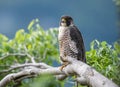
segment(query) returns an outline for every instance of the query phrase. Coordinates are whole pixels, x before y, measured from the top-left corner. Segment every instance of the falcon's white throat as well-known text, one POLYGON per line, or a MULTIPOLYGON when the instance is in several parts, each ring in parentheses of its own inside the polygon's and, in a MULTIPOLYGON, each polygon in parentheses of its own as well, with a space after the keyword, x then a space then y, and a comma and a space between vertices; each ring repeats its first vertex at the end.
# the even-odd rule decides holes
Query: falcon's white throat
POLYGON ((64 35, 66 31, 69 32, 68 27, 62 26, 60 26, 59 29, 58 40, 62 40, 61 39, 64 35))
POLYGON ((66 27, 67 26, 66 23, 61 23, 61 26, 66 27))

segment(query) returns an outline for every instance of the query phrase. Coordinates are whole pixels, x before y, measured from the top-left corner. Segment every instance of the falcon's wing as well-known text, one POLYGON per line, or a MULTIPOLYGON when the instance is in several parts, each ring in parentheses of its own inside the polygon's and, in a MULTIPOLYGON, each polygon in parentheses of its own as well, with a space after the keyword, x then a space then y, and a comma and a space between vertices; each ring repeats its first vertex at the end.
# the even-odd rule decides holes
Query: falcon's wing
POLYGON ((75 42, 72 40, 69 42, 70 49, 75 53, 78 53, 78 49, 75 42))
POLYGON ((84 44, 82 36, 80 32, 77 28, 76 26, 71 26, 70 29, 70 33, 71 41, 69 43, 70 48, 75 54, 76 52, 78 56, 78 60, 86 61, 85 60, 85 51, 84 44))

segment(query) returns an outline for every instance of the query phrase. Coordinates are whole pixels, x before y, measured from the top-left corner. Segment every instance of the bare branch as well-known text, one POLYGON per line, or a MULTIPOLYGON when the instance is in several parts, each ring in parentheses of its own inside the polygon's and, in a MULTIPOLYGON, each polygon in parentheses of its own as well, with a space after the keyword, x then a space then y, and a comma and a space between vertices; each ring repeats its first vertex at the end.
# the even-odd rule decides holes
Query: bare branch
POLYGON ((6 53, 4 56, 0 57, 0 60, 4 59, 10 56, 26 56, 26 54, 22 53, 6 53))
POLYGON ((46 56, 48 49, 46 48, 43 54, 42 60, 40 61, 43 61, 46 57, 46 56))
POLYGON ((26 52, 27 57, 29 57, 30 58, 32 63, 36 63, 34 59, 34 57, 27 53, 26 52))
POLYGON ((24 64, 18 64, 12 65, 9 69, 0 71, 0 73, 6 73, 16 69, 27 67, 30 67, 31 66, 43 69, 51 68, 52 67, 44 63, 26 63, 24 64))
POLYGON ((4 77, 0 82, 0 87, 4 87, 11 81, 15 81, 20 79, 23 78, 30 76, 38 75, 39 73, 39 75, 42 74, 53 74, 54 75, 63 74, 62 70, 61 72, 60 69, 58 67, 56 68, 42 69, 40 69, 33 67, 29 68, 31 69, 27 69, 17 73, 10 74, 4 77))
POLYGON ((28 58, 29 57, 30 58, 32 63, 36 63, 35 60, 35 58, 28 53, 28 50, 26 46, 24 46, 25 51, 28 58))
MULTIPOLYGON (((61 72, 60 67, 54 67, 47 65, 44 63, 39 63, 42 65, 38 65, 40 64, 37 65, 41 67, 36 67, 36 65, 31 66, 33 67, 26 68, 21 71, 17 73, 10 74, 4 77, 0 82, 0 87, 5 87, 10 81, 14 81, 21 80, 21 78, 25 78, 30 76, 34 76, 44 74, 50 74, 54 75, 58 77, 58 79, 62 80, 66 78, 68 76, 77 75, 77 77, 76 81, 81 84, 84 85, 88 85, 94 87, 119 87, 116 84, 102 75, 88 65, 82 62, 70 57, 66 57, 70 60, 68 60, 71 64, 68 65, 64 68, 63 69, 61 72), (41 68, 44 67, 46 68, 41 68)), ((24 65, 20 66, 23 67, 23 66, 24 65)))
POLYGON ((31 54, 25 53, 6 53, 5 56, 0 57, 0 60, 2 60, 9 57, 10 56, 26 56, 30 59, 32 63, 36 63, 34 59, 35 58, 30 55, 31 54))

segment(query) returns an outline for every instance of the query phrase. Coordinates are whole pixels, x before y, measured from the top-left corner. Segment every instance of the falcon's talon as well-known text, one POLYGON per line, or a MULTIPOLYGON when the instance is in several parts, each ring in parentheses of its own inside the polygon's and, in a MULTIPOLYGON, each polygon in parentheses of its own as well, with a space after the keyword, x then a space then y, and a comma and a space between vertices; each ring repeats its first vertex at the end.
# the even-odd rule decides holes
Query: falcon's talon
POLYGON ((63 64, 60 68, 61 72, 62 71, 64 67, 65 67, 70 63, 67 62, 63 63, 63 64))
POLYGON ((65 66, 61 66, 60 69, 60 71, 62 71, 64 67, 65 66))

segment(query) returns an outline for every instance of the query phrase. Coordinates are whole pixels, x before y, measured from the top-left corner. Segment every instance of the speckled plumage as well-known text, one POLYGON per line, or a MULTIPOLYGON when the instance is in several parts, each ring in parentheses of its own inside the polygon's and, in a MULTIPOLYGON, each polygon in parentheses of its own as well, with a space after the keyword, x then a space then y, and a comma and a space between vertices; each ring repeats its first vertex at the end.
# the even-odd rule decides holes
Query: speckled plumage
MULTIPOLYGON (((59 35, 58 35, 58 40, 59 40, 60 57, 62 62, 67 62, 67 60, 65 59, 66 56, 69 56, 77 59, 77 60, 80 60, 84 62, 86 62, 86 59, 85 59, 85 48, 84 48, 84 42, 83 42, 83 39, 81 34, 77 27, 73 24, 73 21, 72 18, 68 16, 65 16, 61 18, 61 21, 62 21, 62 19, 65 19, 65 22, 66 24, 64 24, 64 20, 63 20, 63 24, 60 24, 60 27, 59 27, 59 35), (66 22, 70 22, 70 23, 68 23, 68 26, 66 22)), ((62 22, 59 22, 62 23, 62 22)))

